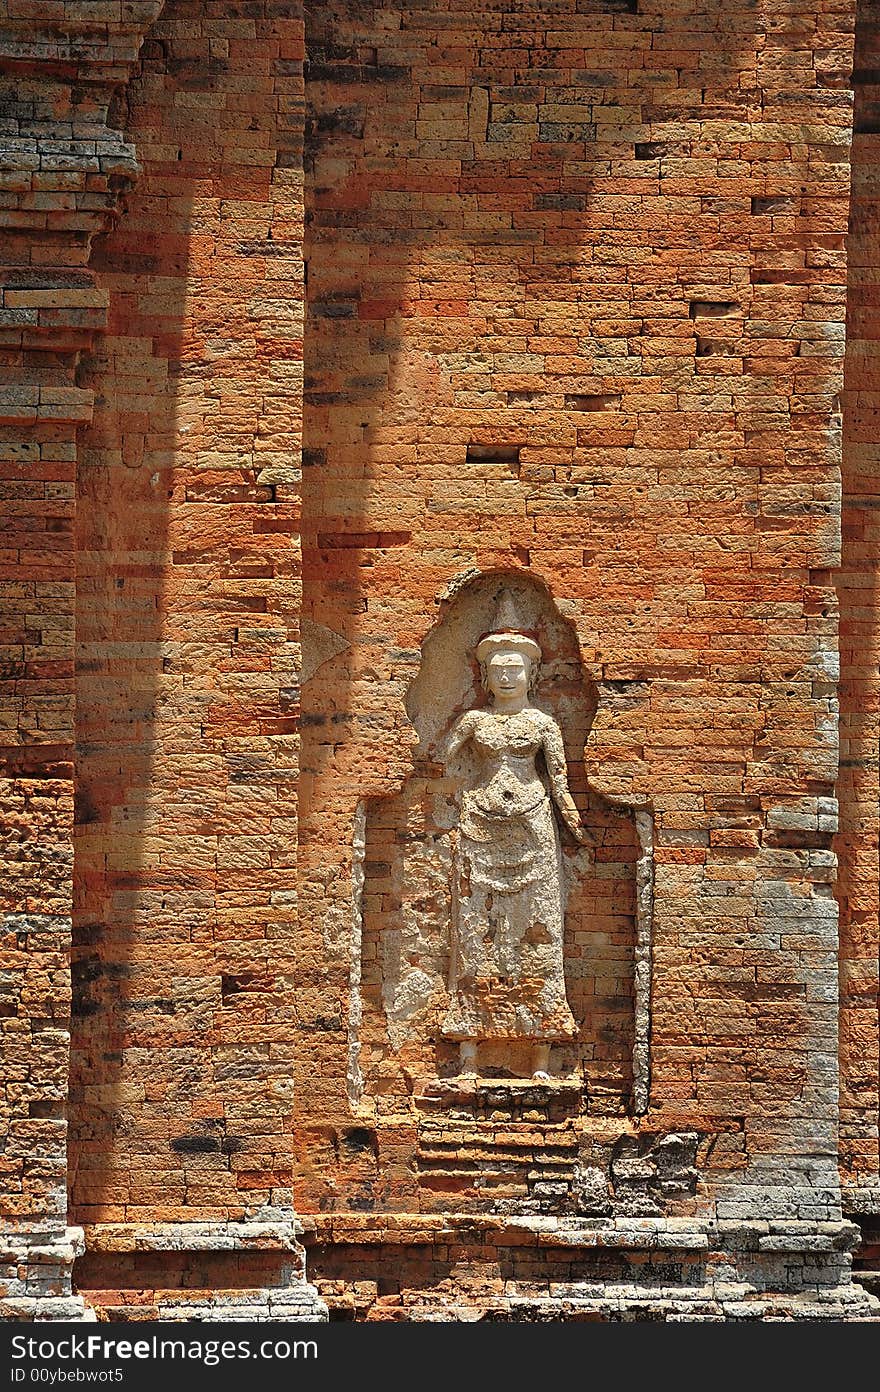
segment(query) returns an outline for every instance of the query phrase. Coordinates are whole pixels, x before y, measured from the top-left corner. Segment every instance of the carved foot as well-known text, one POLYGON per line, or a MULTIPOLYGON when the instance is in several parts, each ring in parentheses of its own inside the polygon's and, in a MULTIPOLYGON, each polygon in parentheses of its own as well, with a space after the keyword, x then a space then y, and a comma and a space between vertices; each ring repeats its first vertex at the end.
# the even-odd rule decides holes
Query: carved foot
POLYGON ((550 1055, 550 1044, 542 1043, 534 1046, 533 1055, 533 1069, 532 1076, 535 1081, 550 1081, 549 1069, 550 1055))
POLYGON ((460 1077, 477 1077, 477 1043, 472 1041, 463 1041, 460 1045, 460 1077))

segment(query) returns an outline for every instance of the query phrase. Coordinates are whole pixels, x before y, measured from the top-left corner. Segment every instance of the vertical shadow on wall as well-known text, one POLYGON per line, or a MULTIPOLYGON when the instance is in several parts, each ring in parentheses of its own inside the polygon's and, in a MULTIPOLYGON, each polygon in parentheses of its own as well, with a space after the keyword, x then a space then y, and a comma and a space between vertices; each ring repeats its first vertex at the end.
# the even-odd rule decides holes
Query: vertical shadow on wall
MULTIPOLYGON (((178 417, 178 391, 189 260, 190 168, 176 151, 157 161, 152 150, 163 102, 168 102, 167 46, 150 35, 114 116, 140 148, 142 173, 115 228, 95 244, 91 263, 110 298, 107 330, 80 368, 81 382, 96 391, 94 418, 79 442, 77 524, 77 718, 71 1078, 70 1202, 72 1222, 122 1218, 132 1193, 131 1170, 139 1168, 133 1137, 149 1123, 143 1085, 132 1082, 132 1045, 149 1016, 169 1016, 173 1006, 152 997, 144 970, 143 952, 153 929, 156 887, 145 843, 163 819, 153 785, 165 657, 164 590, 178 417)), ((144 1031, 137 1043, 147 1050, 156 1031, 144 1031)), ((158 1187, 165 1164, 158 1153, 154 1158, 158 1187)))
POLYGON ((82 440, 79 507, 77 830, 75 852, 75 998, 71 1074, 71 1208, 76 1221, 229 1216, 291 1212, 287 1121, 290 1085, 289 970, 295 845, 294 692, 288 673, 299 616, 296 481, 300 356, 301 249, 297 208, 301 110, 297 20, 275 20, 270 3, 222 9, 197 0, 169 0, 128 89, 128 126, 144 169, 121 222, 96 250, 94 263, 111 295, 109 328, 82 377, 98 391, 94 423, 82 440))

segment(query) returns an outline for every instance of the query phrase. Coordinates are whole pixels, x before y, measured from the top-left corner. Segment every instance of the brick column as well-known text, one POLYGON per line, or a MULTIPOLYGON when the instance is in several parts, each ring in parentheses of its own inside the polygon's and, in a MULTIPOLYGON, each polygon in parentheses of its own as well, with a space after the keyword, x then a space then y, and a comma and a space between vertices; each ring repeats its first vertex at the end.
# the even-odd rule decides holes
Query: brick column
POLYGON ((138 170, 133 149, 114 126, 113 95, 125 82, 146 30, 161 8, 162 0, 143 0, 124 6, 125 19, 107 19, 108 5, 44 0, 37 20, 32 7, 10 3, 0 24, 0 79, 3 95, 0 195, 0 468, 4 531, 0 577, 3 715, 0 742, 2 1001, 4 1092, 0 1132, 4 1223, 0 1311, 12 1317, 70 1318, 82 1313, 82 1302, 69 1293, 72 1262, 81 1242, 80 1230, 67 1227, 67 1088, 69 1033, 74 767, 74 520, 77 429, 91 418, 93 394, 76 386, 77 361, 104 323, 107 300, 87 266, 93 238, 109 226, 138 170))

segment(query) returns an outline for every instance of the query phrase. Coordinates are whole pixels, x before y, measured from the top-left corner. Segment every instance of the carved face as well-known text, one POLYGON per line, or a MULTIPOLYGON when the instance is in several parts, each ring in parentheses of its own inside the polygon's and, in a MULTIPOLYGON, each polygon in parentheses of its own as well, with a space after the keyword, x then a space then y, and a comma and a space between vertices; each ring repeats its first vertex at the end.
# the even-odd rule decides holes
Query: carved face
POLYGON ((502 652, 493 655, 488 662, 486 670, 487 684, 490 693, 495 697, 501 696, 508 699, 515 696, 525 697, 528 693, 530 677, 530 662, 517 652, 502 652))

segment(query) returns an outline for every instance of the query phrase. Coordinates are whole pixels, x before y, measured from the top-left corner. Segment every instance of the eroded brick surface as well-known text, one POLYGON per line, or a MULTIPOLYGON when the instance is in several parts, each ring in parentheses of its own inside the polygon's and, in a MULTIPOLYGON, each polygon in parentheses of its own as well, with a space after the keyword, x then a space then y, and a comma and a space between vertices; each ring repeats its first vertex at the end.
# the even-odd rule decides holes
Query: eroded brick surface
POLYGON ((99 276, 110 297, 108 327, 82 376, 100 393, 93 423, 81 439, 78 518, 78 749, 72 1078, 72 1208, 79 1221, 237 1219, 290 1206, 295 1008, 291 962, 295 919, 299 579, 298 439, 302 376, 301 21, 255 13, 229 15, 226 5, 172 5, 150 33, 127 97, 143 172, 122 225, 98 250, 99 276))
POLYGON ((307 5, 168 0, 96 22, 88 5, 47 6, 42 46, 9 14, 0 25, 6 154, 0 168, 3 542, 4 1106, 2 1277, 9 1314, 303 1318, 318 1311, 302 1265, 340 1318, 871 1318, 872 1306, 849 1278, 856 1217, 877 1210, 877 805, 873 498, 875 13, 860 6, 853 70, 853 8, 586 0, 307 5), (443 731, 482 696, 471 652, 497 588, 519 585, 545 658, 537 695, 559 722, 587 846, 563 845, 568 891, 564 966, 578 1037, 553 1051, 550 1083, 498 1076, 462 1083, 443 1038, 457 775, 441 759, 443 731))
POLYGON ((876 6, 867 5, 859 11, 854 64, 855 109, 852 154, 852 197, 848 246, 849 277, 844 405, 844 450, 843 564, 838 580, 841 614, 841 682, 840 853, 841 957, 841 1172, 855 1212, 876 1212, 878 1199, 878 962, 880 955, 878 928, 878 779, 877 622, 877 488, 874 464, 880 361, 877 291, 878 275, 876 162, 878 150, 880 19, 876 6))
MULTIPOLYGON (((346 1015, 329 1015, 326 934, 348 885, 355 797, 387 795, 410 760, 405 698, 449 576, 526 570, 547 582, 577 631, 585 677, 598 695, 584 757, 589 786, 621 806, 650 802, 656 823, 651 1102, 691 1126, 742 1125, 739 1172, 713 1181, 715 1198, 734 1214, 769 1192, 817 1217, 825 1201, 791 1151, 791 1134, 807 1135, 832 1174, 837 1109, 824 1063, 835 1032, 834 782, 836 775, 834 568, 838 561, 837 402, 842 367, 850 106, 846 21, 816 68, 803 43, 787 47, 781 22, 771 38, 750 11, 665 10, 660 33, 657 15, 560 11, 544 24, 530 7, 509 7, 476 21, 463 5, 392 15, 337 5, 310 14, 308 299, 305 502, 306 612, 341 643, 304 686, 301 990, 321 1086, 304 1086, 311 1065, 301 1056, 300 1110, 328 1119, 345 1107, 341 1060, 346 1015), (829 137, 818 154, 800 135, 815 118, 829 137)), ((350 963, 340 959, 337 993, 344 998, 350 963)), ((374 1101, 380 1120, 393 1101, 374 1101)))
POLYGON ((82 1235, 67 1229, 66 1092, 68 1079, 74 780, 75 487, 78 428, 92 416, 92 393, 76 379, 77 362, 106 322, 107 295, 88 266, 93 239, 110 225, 137 169, 132 149, 109 115, 113 91, 124 80, 158 4, 147 0, 114 12, 115 24, 97 16, 91 4, 5 5, 0 20, 0 95, 2 130, 0 161, 0 474, 3 526, 0 572, 2 727, 0 738, 0 935, 4 994, 2 1012, 4 1079, 0 1137, 3 1184, 3 1290, 11 1313, 81 1313, 83 1302, 69 1301, 71 1265, 82 1235))

